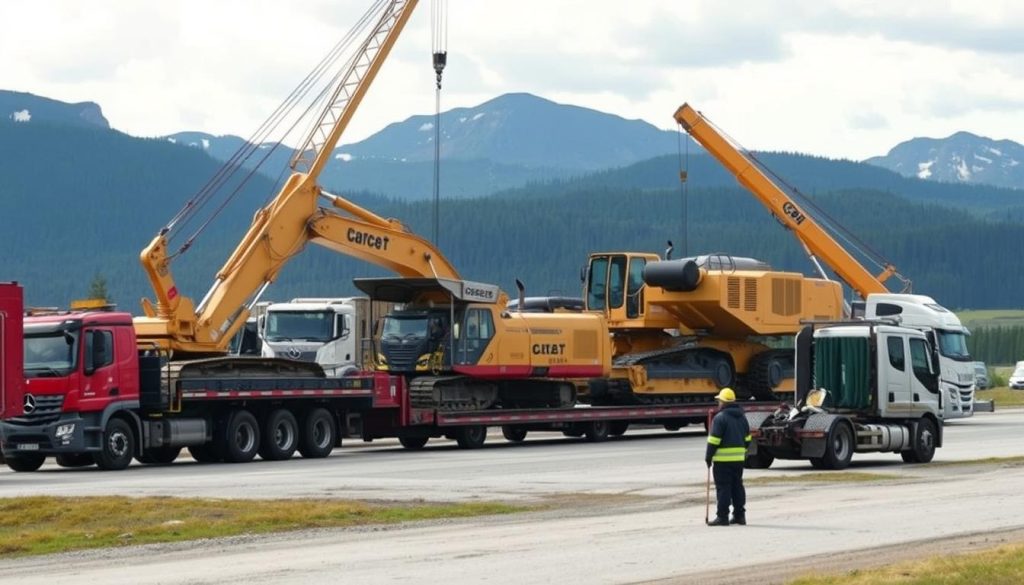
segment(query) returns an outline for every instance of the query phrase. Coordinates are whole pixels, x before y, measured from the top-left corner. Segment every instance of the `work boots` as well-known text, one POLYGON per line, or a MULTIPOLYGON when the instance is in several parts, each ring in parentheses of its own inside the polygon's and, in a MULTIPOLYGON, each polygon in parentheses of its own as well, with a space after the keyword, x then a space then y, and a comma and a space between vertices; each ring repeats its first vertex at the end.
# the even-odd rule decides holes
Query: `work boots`
POLYGON ((706 525, 711 526, 729 526, 729 520, 725 517, 721 517, 717 516, 706 525))
POLYGON ((745 516, 739 516, 735 515, 731 518, 730 522, 731 524, 746 525, 746 523, 745 516))

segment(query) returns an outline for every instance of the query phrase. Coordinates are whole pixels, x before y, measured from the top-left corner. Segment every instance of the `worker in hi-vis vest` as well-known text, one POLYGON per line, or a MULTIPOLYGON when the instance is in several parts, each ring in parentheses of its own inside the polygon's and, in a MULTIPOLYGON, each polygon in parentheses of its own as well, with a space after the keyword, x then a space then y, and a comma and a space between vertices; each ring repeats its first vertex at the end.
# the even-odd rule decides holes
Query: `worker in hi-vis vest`
POLYGON ((743 484, 743 472, 747 448, 751 440, 749 425, 742 408, 737 404, 734 390, 724 387, 715 398, 719 402, 720 409, 713 419, 709 432, 705 459, 708 467, 712 467, 717 499, 717 510, 715 519, 707 523, 710 526, 726 526, 730 524, 745 525, 745 490, 743 484), (733 515, 731 521, 728 514, 732 505, 733 515))

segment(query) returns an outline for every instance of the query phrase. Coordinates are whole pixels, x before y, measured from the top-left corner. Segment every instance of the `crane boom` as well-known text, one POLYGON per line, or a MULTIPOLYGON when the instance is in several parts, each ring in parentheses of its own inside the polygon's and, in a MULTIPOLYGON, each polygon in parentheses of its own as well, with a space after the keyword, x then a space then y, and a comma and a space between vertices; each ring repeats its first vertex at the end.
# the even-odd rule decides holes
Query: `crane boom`
POLYGON ((875 293, 888 293, 885 281, 894 275, 901 278, 893 265, 886 262, 881 274, 873 274, 842 246, 810 216, 802 211, 789 195, 774 182, 746 155, 719 132, 703 115, 685 102, 674 114, 675 120, 714 157, 774 215, 790 230, 814 257, 819 257, 862 297, 875 293))
POLYGON ((387 268, 402 276, 459 279, 457 271, 434 246, 410 232, 399 220, 385 219, 347 200, 322 191, 317 180, 348 123, 417 4, 417 0, 392 0, 336 85, 333 94, 313 130, 292 161, 293 172, 276 197, 256 214, 248 231, 218 273, 211 289, 197 307, 190 298, 179 294, 171 271, 166 232, 161 232, 139 255, 156 296, 156 303, 143 299, 144 317, 135 318, 135 327, 141 343, 190 354, 224 354, 234 333, 242 326, 260 294, 277 276, 283 266, 311 242, 387 268), (318 205, 322 198, 346 215, 318 205))

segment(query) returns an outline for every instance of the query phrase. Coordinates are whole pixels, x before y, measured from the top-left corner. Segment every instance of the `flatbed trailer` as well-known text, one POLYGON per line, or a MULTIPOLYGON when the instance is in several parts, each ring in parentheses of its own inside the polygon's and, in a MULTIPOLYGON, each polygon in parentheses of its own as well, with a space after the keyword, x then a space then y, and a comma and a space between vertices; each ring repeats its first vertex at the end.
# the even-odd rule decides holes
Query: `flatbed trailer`
MULTIPOLYGON (((672 432, 690 424, 705 424, 718 407, 716 403, 676 405, 591 406, 583 404, 562 408, 504 409, 449 411, 411 406, 404 378, 385 374, 365 374, 375 380, 375 407, 361 414, 360 427, 353 432, 365 441, 395 437, 408 449, 422 448, 430 438, 447 438, 456 440, 459 446, 466 449, 479 448, 485 443, 488 427, 501 427, 504 437, 511 442, 522 442, 530 431, 561 432, 569 437, 584 437, 591 442, 599 442, 625 433, 631 425, 661 426, 672 432)), ((742 403, 747 412, 772 412, 781 405, 777 402, 750 402, 742 403)))

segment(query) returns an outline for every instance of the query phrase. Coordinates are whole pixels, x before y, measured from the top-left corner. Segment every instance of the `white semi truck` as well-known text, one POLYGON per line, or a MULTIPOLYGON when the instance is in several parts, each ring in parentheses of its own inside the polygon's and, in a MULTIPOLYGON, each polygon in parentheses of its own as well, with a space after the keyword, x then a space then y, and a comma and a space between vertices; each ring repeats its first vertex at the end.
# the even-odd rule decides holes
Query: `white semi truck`
POLYGON ((805 327, 796 337, 796 406, 779 408, 775 413, 747 412, 753 440, 747 459, 748 467, 768 468, 775 459, 802 459, 821 469, 842 469, 848 466, 855 452, 898 452, 906 463, 928 463, 943 440, 943 416, 940 400, 939 354, 924 331, 879 321, 852 320, 845 323, 805 327))
POLYGON ((976 380, 974 364, 967 348, 967 337, 970 333, 955 314, 937 303, 933 298, 923 295, 878 293, 869 295, 865 303, 864 318, 871 320, 882 318, 892 320, 901 326, 923 331, 937 352, 941 406, 945 420, 972 416, 974 411, 976 380))
POLYGON ((267 306, 264 314, 259 320, 258 330, 262 345, 262 356, 284 358, 319 363, 329 377, 339 377, 359 371, 363 363, 362 340, 369 339, 372 333, 372 324, 370 320, 370 300, 363 297, 343 297, 339 298, 295 298, 288 302, 274 303, 267 306))

